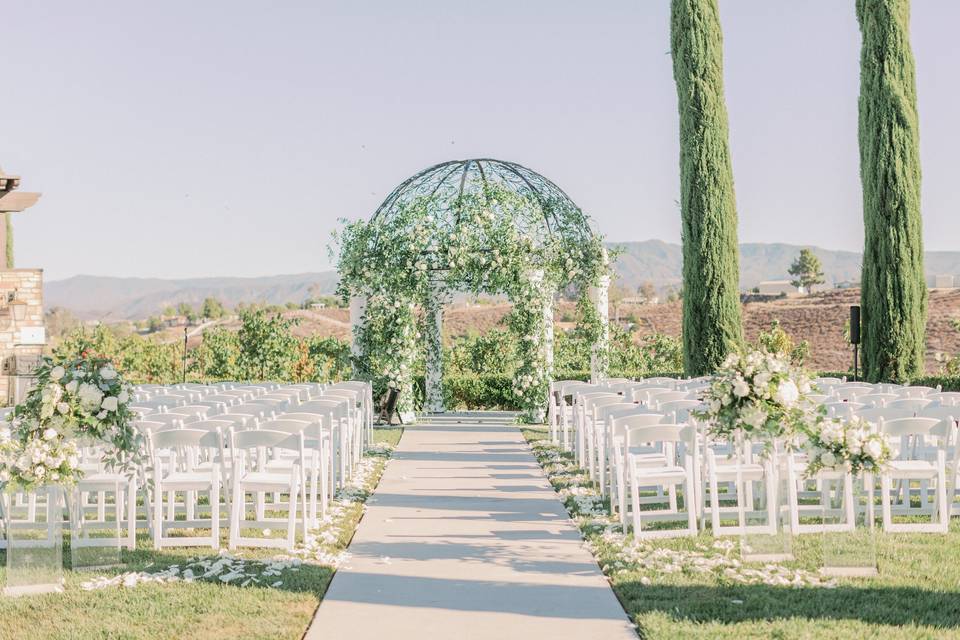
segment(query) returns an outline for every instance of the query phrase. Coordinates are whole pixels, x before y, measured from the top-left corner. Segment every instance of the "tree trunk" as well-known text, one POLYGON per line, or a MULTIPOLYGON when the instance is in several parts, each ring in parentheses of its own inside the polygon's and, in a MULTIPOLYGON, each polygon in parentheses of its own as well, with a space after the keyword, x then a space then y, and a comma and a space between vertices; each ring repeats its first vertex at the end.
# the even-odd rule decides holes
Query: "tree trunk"
POLYGON ((909 0, 857 0, 856 9, 862 35, 861 64, 861 89, 859 101, 859 140, 865 240, 861 285, 863 368, 867 380, 905 380, 923 373, 924 363, 927 292, 924 274, 920 201, 920 167, 914 61, 909 41, 909 0))
POLYGON ((672 0, 671 37, 674 76, 677 88, 680 120, 680 155, 683 258, 683 332, 684 370, 689 376, 712 373, 730 352, 742 344, 742 327, 739 294, 739 262, 737 236, 737 219, 722 72, 722 35, 716 0, 672 0))

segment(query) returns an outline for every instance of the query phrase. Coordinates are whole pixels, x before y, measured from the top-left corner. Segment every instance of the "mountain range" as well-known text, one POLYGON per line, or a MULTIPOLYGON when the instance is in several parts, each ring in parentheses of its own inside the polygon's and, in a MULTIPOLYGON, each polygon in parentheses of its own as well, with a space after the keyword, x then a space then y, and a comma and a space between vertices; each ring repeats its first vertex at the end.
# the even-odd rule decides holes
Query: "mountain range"
MULTIPOLYGON (((246 278, 233 277, 180 279, 131 278, 81 275, 44 284, 46 308, 63 307, 86 319, 138 319, 157 314, 167 307, 184 302, 197 306, 207 297, 214 297, 230 307, 240 302, 257 302, 270 304, 301 303, 306 297, 333 293, 338 279, 334 271, 246 278)), ((843 282, 857 282, 860 277, 861 254, 857 252, 829 250, 816 247, 776 243, 745 243, 740 246, 740 287, 747 290, 761 281, 787 279, 789 267, 803 248, 810 248, 820 258, 828 287, 843 282)), ((618 284, 632 291, 645 281, 662 290, 678 286, 682 280, 682 251, 680 245, 656 240, 608 243, 618 254, 614 264, 618 284)), ((926 275, 960 274, 960 251, 926 252, 926 275)))

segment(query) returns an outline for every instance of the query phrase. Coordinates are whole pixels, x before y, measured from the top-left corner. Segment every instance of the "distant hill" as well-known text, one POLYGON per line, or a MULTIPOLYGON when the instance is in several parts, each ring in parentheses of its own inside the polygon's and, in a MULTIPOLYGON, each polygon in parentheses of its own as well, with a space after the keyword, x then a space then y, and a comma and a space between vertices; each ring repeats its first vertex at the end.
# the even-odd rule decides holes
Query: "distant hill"
MULTIPOLYGON (((335 289, 337 279, 335 271, 247 278, 203 278, 175 280, 87 276, 81 275, 64 280, 47 282, 45 286, 45 304, 48 309, 57 306, 68 308, 82 318, 100 318, 109 313, 112 319, 137 319, 156 314, 166 307, 185 301, 197 307, 208 295, 217 298, 229 306, 242 302, 262 302, 270 304, 300 303, 313 293, 330 295, 335 289)), ((765 280, 788 279, 788 268, 803 247, 812 249, 822 262, 828 287, 843 281, 860 281, 861 254, 856 252, 827 250, 816 247, 775 243, 747 243, 740 246, 740 288, 748 289, 765 280)), ((646 281, 661 289, 678 286, 682 279, 682 254, 681 245, 655 240, 608 244, 622 251, 614 265, 620 285, 633 290, 646 281)), ((927 252, 926 267, 928 276, 944 274, 960 275, 960 252, 927 252)))
POLYGON ((315 294, 330 294, 334 292, 337 280, 335 271, 247 278, 204 278, 173 280, 146 278, 123 278, 79 275, 65 280, 46 282, 44 290, 46 308, 61 307, 69 309, 82 318, 100 318, 110 313, 110 319, 138 319, 157 314, 165 308, 184 302, 199 306, 206 297, 213 297, 230 306, 243 302, 260 302, 271 304, 298 303, 315 294))
MULTIPOLYGON (((861 254, 856 252, 827 250, 816 247, 775 243, 746 243, 740 245, 740 288, 751 288, 763 280, 789 279, 788 270, 802 248, 810 248, 821 259, 828 287, 843 281, 859 281, 861 254)), ((615 264, 621 285, 634 290, 641 283, 648 281, 660 288, 679 285, 682 280, 682 251, 680 245, 656 240, 609 244, 622 252, 615 264)), ((947 261, 956 267, 955 271, 936 270, 936 273, 960 273, 960 252, 947 252, 951 256, 947 261)))

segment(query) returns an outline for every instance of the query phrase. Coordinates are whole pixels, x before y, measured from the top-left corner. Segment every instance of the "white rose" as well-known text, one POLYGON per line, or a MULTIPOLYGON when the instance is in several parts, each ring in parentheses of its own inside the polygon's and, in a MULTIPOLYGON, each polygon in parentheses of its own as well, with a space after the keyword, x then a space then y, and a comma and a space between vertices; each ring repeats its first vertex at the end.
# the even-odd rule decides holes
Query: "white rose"
POLYGON ((77 380, 72 380, 65 385, 65 389, 71 394, 77 392, 78 384, 77 380))
POLYGON ((118 399, 120 403, 127 403, 129 399, 129 395, 127 391, 123 389, 118 396, 118 399))
POLYGON ((113 396, 109 396, 104 398, 101 405, 104 410, 111 411, 116 411, 118 407, 118 398, 113 396))
POLYGON ((36 477, 41 478, 45 475, 46 471, 46 469, 41 465, 37 465, 34 469, 34 474, 36 477))
POLYGON ((57 404, 57 411, 62 414, 67 414, 70 410, 70 406, 67 402, 62 402, 57 404))
POLYGON ((751 405, 743 409, 741 414, 741 418, 744 423, 755 428, 761 428, 766 421, 767 415, 763 409, 755 405, 751 405))
POLYGON ((103 399, 103 392, 94 385, 87 383, 83 383, 77 391, 83 405, 89 408, 99 407, 103 399))
POLYGON ((741 379, 737 379, 733 385, 733 393, 738 397, 744 397, 748 395, 750 391, 750 386, 745 380, 741 379))
POLYGON ((865 451, 872 459, 876 460, 881 457, 883 452, 883 448, 881 442, 875 439, 870 439, 864 446, 865 451))
POLYGON ((109 366, 104 366, 106 367, 101 368, 99 372, 100 377, 106 380, 111 380, 117 377, 117 373, 116 370, 109 366))
POLYGON ((795 383, 791 380, 785 380, 780 383, 774 396, 774 400, 787 407, 790 407, 796 404, 799 399, 799 391, 795 383))
POLYGON ((10 472, 5 469, 1 471, 0 472, 0 482, 8 482, 10 479, 10 472))
POLYGON ((852 454, 856 455, 860 453, 862 449, 862 438, 859 432, 855 430, 847 432, 845 440, 847 447, 852 454))
POLYGON ((96 415, 97 420, 103 420, 107 417, 108 413, 105 409, 96 415))
POLYGON ((59 380, 63 378, 65 374, 65 369, 61 366, 55 366, 51 371, 51 379, 55 380, 59 380))
POLYGON ((761 372, 755 376, 754 381, 755 386, 760 387, 765 387, 769 384, 771 377, 769 373, 765 372, 761 372))
POLYGON ((56 430, 57 429, 49 428, 43 432, 43 436, 44 440, 51 440, 57 437, 58 433, 56 430))
POLYGON ((828 451, 823 453, 820 459, 821 463, 826 467, 831 468, 836 465, 836 458, 834 454, 828 451))

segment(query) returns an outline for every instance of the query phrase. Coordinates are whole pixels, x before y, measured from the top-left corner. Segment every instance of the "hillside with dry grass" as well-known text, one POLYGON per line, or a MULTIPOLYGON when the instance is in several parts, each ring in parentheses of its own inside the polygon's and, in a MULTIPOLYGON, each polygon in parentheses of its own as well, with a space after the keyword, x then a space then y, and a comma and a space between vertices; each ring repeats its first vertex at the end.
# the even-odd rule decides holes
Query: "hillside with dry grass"
MULTIPOLYGON (((748 340, 755 340, 759 331, 766 329, 777 319, 787 332, 797 340, 808 340, 811 346, 809 367, 816 370, 846 370, 851 364, 851 350, 844 337, 844 328, 851 305, 859 303, 859 290, 845 289, 762 302, 744 303, 745 332, 748 340)), ((952 318, 960 319, 960 290, 932 290, 930 295, 927 343, 927 371, 934 374, 938 369, 934 354, 941 352, 952 354, 960 352, 960 334, 951 324, 952 318)), ((445 311, 445 332, 452 336, 487 332, 495 328, 503 328, 503 322, 511 307, 506 303, 464 304, 453 305, 445 311)), ((638 338, 656 332, 679 336, 681 324, 681 302, 621 307, 621 319, 635 320, 638 338)), ((287 312, 287 317, 298 318, 295 333, 302 336, 313 335, 333 336, 343 339, 349 339, 349 317, 346 309, 324 309, 312 311, 303 310, 287 312)), ((555 315, 559 329, 570 329, 574 323, 562 321, 574 317, 573 303, 561 302, 555 315)), ((611 318, 616 315, 611 308, 611 318)))

